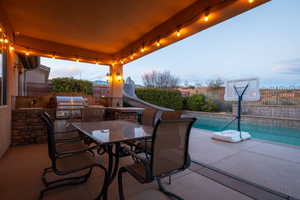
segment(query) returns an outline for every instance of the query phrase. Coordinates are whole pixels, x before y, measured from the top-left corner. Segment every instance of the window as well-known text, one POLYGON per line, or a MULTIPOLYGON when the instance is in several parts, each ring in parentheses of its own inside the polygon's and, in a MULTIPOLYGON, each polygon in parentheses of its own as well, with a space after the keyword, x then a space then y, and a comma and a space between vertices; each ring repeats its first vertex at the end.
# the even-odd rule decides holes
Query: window
POLYGON ((6 55, 3 50, 5 48, 1 48, 0 55, 0 105, 5 105, 6 103, 6 55))

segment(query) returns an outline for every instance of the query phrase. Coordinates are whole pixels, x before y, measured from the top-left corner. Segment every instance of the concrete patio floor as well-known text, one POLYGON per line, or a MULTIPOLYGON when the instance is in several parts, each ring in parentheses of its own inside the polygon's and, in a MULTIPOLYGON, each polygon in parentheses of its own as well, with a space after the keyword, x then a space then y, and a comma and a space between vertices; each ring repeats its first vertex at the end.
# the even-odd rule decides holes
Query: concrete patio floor
MULTIPOLYGON (((300 148, 274 144, 256 140, 252 140, 239 144, 229 144, 211 140, 209 135, 212 133, 203 130, 193 129, 191 139, 190 151, 193 159, 217 167, 246 179, 298 198, 300 197, 299 187, 300 183, 300 148)), ((0 160, 0 200, 26 199, 25 200, 37 199, 40 190, 44 188, 41 179, 42 170, 50 165, 47 153, 47 144, 12 147, 0 160)), ((209 200, 239 200, 262 199, 276 199, 275 197, 265 198, 262 194, 261 190, 251 190, 250 186, 237 182, 236 187, 245 187, 240 190, 231 186, 234 181, 225 176, 220 179, 226 182, 221 182, 214 178, 218 176, 221 177, 220 174, 213 174, 202 167, 193 163, 189 170, 173 176, 171 185, 165 184, 169 190, 181 196, 186 200, 200 199, 209 200), (255 198, 250 193, 254 193, 262 198, 255 198)), ((66 187, 47 192, 44 197, 45 200, 81 199, 94 199, 99 192, 103 177, 101 170, 95 170, 89 181, 83 185, 66 187)), ((159 192, 155 183, 142 185, 129 175, 125 175, 124 182, 125 195, 127 199, 134 200, 142 199, 145 200, 152 199, 164 200, 168 198, 159 192)), ((116 180, 112 185, 109 191, 109 200, 118 199, 117 185, 116 180)), ((129 158, 122 158, 120 165, 122 166, 131 162, 129 158)), ((102 159, 106 162, 107 158, 104 156, 102 159)))
POLYGON ((213 140, 211 138, 212 132, 199 129, 193 129, 193 133, 190 142, 190 150, 193 161, 194 160, 222 170, 236 176, 259 185, 269 188, 272 190, 300 199, 300 147, 272 142, 253 139, 240 143, 234 144, 213 140))

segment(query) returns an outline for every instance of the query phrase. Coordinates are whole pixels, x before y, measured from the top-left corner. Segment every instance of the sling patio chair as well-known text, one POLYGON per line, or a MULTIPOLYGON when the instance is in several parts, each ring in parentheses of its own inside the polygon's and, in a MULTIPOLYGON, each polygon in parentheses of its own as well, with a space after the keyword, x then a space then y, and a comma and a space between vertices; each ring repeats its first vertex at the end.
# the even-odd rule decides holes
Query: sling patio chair
POLYGON ((156 118, 158 111, 154 109, 150 108, 145 108, 145 109, 142 114, 141 119, 141 123, 142 125, 153 126, 153 127, 155 126, 156 118))
POLYGON ((103 121, 104 119, 104 109, 102 108, 83 108, 80 110, 81 114, 81 121, 88 122, 103 121))
POLYGON ((53 126, 54 137, 56 149, 56 152, 58 156, 63 156, 72 154, 78 152, 83 152, 88 151, 92 154, 94 155, 94 154, 93 150, 98 148, 98 146, 89 146, 84 143, 82 139, 82 136, 81 138, 77 132, 78 138, 74 139, 74 137, 68 138, 68 134, 66 133, 64 133, 66 135, 64 139, 58 139, 56 138, 62 134, 62 133, 56 133, 55 131, 54 124, 52 120, 47 112, 43 112, 41 117, 45 123, 51 125, 52 128, 53 126))
MULTIPOLYGON (((150 139, 146 139, 148 140, 143 140, 138 143, 136 148, 137 148, 136 152, 143 152, 145 153, 147 158, 150 157, 147 155, 152 153, 151 150, 152 140, 150 139)), ((176 120, 181 119, 182 111, 162 111, 161 116, 160 114, 160 119, 163 120, 176 120)), ((171 184, 171 176, 169 176, 169 184, 171 184)))
POLYGON ((107 172, 104 166, 100 164, 100 159, 98 160, 88 151, 80 151, 69 154, 67 153, 63 156, 57 152, 54 129, 53 124, 51 124, 45 116, 46 115, 42 115, 42 118, 46 124, 47 128, 48 142, 48 155, 51 161, 51 167, 45 168, 42 176, 42 180, 46 188, 41 190, 39 199, 42 199, 45 192, 54 189, 65 186, 72 185, 76 185, 84 183, 88 180, 92 172, 93 168, 98 167, 104 171, 104 179, 102 188, 100 193, 97 198, 98 199, 102 198, 107 199, 107 191, 108 181, 107 172), (48 173, 53 173, 57 176, 62 176, 62 178, 52 181, 48 181, 46 177, 48 173), (85 174, 75 175, 80 172, 85 174))
POLYGON ((66 127, 64 123, 60 123, 61 120, 59 120, 53 121, 50 116, 47 112, 43 112, 42 115, 43 116, 51 123, 54 128, 55 135, 55 139, 57 143, 61 143, 76 142, 82 140, 82 138, 79 134, 77 130, 70 126, 66 127))
MULTIPOLYGON (((150 126, 154 127, 155 126, 156 118, 158 111, 154 109, 150 108, 145 108, 141 116, 141 121, 139 122, 143 125, 150 126)), ((139 150, 141 149, 137 148, 140 144, 145 142, 142 140, 140 141, 131 141, 125 142, 126 144, 130 146, 132 150, 135 149, 135 151, 141 151, 139 150)))
MULTIPOLYGON (((160 117, 160 119, 165 120, 176 120, 181 119, 182 111, 163 111, 160 117)), ((144 140, 140 142, 137 144, 137 148, 142 150, 142 152, 144 152, 148 154, 151 154, 151 146, 152 140, 150 139, 146 140, 144 140)))
MULTIPOLYGON (((81 110, 80 108, 81 117, 81 121, 84 122, 97 122, 104 121, 104 116, 105 112, 104 108, 82 108, 81 110)), ((88 137, 85 137, 83 134, 83 139, 85 144, 90 145, 94 143, 95 142, 88 137)), ((98 150, 96 151, 101 155, 105 153, 105 151, 104 146, 99 146, 98 150)))
POLYGON ((125 199, 123 191, 122 176, 123 172, 127 172, 131 175, 138 181, 143 184, 152 182, 156 180, 159 186, 159 190, 168 196, 177 199, 182 200, 182 198, 166 190, 162 184, 160 179, 174 174, 182 171, 186 169, 190 166, 190 159, 188 151, 190 131, 193 124, 196 120, 195 118, 185 118, 177 120, 159 120, 156 125, 153 132, 153 140, 151 149, 152 153, 150 159, 143 158, 139 155, 132 151, 128 150, 129 154, 133 157, 135 161, 134 164, 126 166, 120 168, 118 175, 118 180, 119 192, 120 200, 124 200, 125 199))

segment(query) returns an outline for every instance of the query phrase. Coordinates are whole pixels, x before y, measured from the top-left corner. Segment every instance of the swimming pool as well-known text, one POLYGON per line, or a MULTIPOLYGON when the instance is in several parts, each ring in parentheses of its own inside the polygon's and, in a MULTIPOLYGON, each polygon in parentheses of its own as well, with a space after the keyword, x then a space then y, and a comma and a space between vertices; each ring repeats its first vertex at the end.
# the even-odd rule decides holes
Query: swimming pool
MULTIPOLYGON (((271 126, 259 125, 247 124, 242 122, 241 127, 242 131, 244 131, 249 132, 252 136, 254 138, 271 141, 277 142, 294 145, 300 146, 300 129, 284 128, 271 126)), ((214 119, 202 118, 198 118, 198 119, 193 126, 195 128, 203 129, 213 131, 219 131, 230 121, 224 120, 214 119)), ((229 126, 226 130, 231 129, 237 130, 236 129, 236 124, 235 122, 229 126)))

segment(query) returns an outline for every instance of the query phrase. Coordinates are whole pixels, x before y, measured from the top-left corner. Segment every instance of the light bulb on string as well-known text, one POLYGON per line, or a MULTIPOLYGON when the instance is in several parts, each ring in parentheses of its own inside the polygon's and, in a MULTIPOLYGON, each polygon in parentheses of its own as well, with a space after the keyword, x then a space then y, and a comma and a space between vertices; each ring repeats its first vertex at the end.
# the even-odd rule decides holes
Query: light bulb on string
POLYGON ((155 44, 158 48, 160 45, 161 45, 159 40, 157 40, 155 44))

